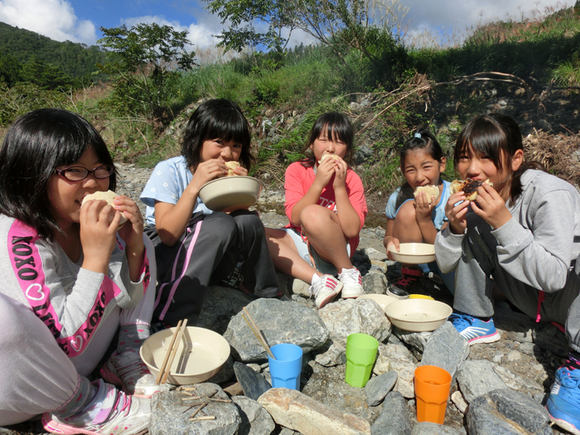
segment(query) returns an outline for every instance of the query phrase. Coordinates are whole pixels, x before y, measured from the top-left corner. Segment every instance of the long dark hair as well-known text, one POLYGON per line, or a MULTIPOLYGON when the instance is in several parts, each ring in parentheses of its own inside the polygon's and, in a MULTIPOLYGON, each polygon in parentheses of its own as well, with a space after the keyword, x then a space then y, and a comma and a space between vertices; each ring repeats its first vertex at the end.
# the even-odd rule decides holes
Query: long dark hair
MULTIPOLYGON (((66 110, 49 108, 32 111, 18 118, 9 129, 0 150, 0 213, 16 219, 35 229, 42 238, 53 239, 60 229, 55 219, 56 213, 48 197, 48 186, 50 178, 57 167, 71 165, 78 161, 87 149, 92 148, 102 164, 114 166, 113 161, 101 136, 91 124, 80 116, 66 110)), ((116 189, 116 170, 109 179, 109 189, 116 189)))
MULTIPOLYGON (((443 158, 445 157, 442 149, 436 138, 430 130, 426 127, 423 126, 418 128, 417 132, 409 139, 404 143, 399 152, 401 170, 404 174, 404 165, 406 157, 411 151, 421 150, 428 154, 435 160, 441 163, 443 158)), ((410 186, 408 182, 405 182, 401 188, 398 195, 395 206, 397 210, 406 200, 414 198, 414 189, 410 186)))
POLYGON ((182 154, 186 159, 189 166, 194 172, 200 162, 203 144, 205 140, 221 139, 227 142, 234 141, 242 145, 240 160, 242 166, 249 170, 254 159, 250 152, 251 135, 248 122, 237 104, 227 99, 213 99, 202 103, 191 116, 187 124, 182 142, 182 154))
POLYGON ((313 167, 316 162, 315 156, 309 150, 310 147, 321 135, 325 135, 329 138, 336 137, 348 146, 344 159, 349 166, 352 166, 354 149, 354 129, 349 119, 344 114, 337 112, 328 112, 319 116, 311 129, 307 145, 303 148, 302 152, 307 155, 306 158, 301 160, 302 165, 306 167, 313 167))
POLYGON ((470 145, 476 151, 488 156, 489 158, 499 170, 503 169, 505 164, 508 169, 508 176, 502 186, 495 186, 500 190, 509 189, 509 199, 513 202, 522 193, 521 176, 527 169, 545 169, 537 162, 523 162, 517 170, 513 172, 509 170, 514 155, 517 150, 523 150, 523 145, 521 132, 516 120, 506 115, 494 113, 487 115, 481 115, 474 118, 467 123, 460 133, 455 146, 454 155, 455 167, 462 155, 466 154, 470 145))

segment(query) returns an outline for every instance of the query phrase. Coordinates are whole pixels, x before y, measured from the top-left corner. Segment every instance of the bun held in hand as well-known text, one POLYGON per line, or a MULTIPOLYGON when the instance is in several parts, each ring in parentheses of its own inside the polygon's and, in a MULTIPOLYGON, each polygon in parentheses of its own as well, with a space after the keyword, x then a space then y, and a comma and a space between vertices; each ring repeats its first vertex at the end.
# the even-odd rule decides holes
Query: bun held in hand
MULTIPOLYGON (((107 191, 98 191, 91 194, 85 196, 82 201, 81 208, 85 203, 86 201, 93 200, 105 200, 109 205, 114 206, 114 200, 118 195, 114 191, 109 190, 107 191)), ((119 227, 126 223, 128 219, 125 216, 122 212, 118 212, 122 215, 121 216, 119 227)))
POLYGON ((485 183, 493 187, 493 183, 491 183, 488 178, 484 181, 469 178, 465 180, 455 180, 450 183, 450 188, 451 195, 462 190, 466 196, 466 200, 473 201, 477 198, 478 193, 477 192, 478 187, 485 183))

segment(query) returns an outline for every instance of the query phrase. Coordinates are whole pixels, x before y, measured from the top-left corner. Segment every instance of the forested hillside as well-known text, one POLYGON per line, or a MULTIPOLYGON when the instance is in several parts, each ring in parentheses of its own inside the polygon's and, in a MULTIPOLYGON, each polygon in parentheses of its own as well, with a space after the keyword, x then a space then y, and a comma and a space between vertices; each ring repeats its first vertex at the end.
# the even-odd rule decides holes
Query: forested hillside
POLYGON ((27 30, 14 27, 0 22, 0 79, 10 86, 18 82, 29 82, 34 83, 46 89, 54 89, 60 86, 77 86, 90 84, 95 78, 94 74, 98 69, 96 65, 104 61, 105 54, 98 46, 88 46, 70 41, 60 42, 27 30))

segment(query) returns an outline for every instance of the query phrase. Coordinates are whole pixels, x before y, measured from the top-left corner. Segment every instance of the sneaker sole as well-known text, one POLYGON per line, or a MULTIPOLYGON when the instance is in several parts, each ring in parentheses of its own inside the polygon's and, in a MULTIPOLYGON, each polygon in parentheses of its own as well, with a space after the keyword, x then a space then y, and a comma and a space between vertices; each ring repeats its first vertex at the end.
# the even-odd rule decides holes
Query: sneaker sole
POLYGON ((317 304, 317 308, 320 309, 330 302, 335 299, 337 295, 341 292, 342 288, 342 283, 339 282, 340 285, 337 285, 336 289, 321 301, 320 304, 317 304))
MULTIPOLYGON (((81 427, 77 427, 57 422, 53 420, 47 421, 43 417, 41 421, 44 429, 51 433, 66 435, 84 434, 91 435, 101 435, 103 431, 89 430, 85 429, 81 427)), ((130 428, 125 432, 128 433, 137 434, 147 429, 149 425, 148 422, 144 422, 144 423, 130 428)))
POLYGON ((341 298, 346 299, 357 298, 360 296, 365 295, 364 290, 359 290, 351 292, 346 292, 346 294, 345 295, 345 290, 343 289, 341 294, 341 298))
POLYGON ((566 430, 571 433, 575 435, 580 435, 580 430, 575 426, 571 423, 565 420, 558 418, 553 415, 557 412, 559 414, 564 414, 557 409, 549 409, 553 407, 549 399, 545 407, 548 412, 550 419, 553 424, 558 426, 561 428, 566 430))
POLYGON ((500 334, 496 331, 495 333, 488 335, 484 336, 476 337, 470 340, 468 340, 469 345, 471 345, 479 343, 491 343, 496 342, 500 340, 500 334))

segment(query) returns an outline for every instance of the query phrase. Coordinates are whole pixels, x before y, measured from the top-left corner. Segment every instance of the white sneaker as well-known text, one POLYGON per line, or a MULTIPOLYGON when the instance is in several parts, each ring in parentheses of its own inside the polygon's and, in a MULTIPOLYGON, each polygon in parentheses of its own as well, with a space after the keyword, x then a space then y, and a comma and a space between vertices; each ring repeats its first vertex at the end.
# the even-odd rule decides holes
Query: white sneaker
POLYGON ((362 278, 360 272, 355 268, 347 269, 343 268, 341 273, 338 276, 339 280, 343 283, 342 295, 340 296, 343 298, 356 298, 364 294, 364 290, 362 284, 362 278))
POLYGON ((122 387, 124 392, 138 397, 149 398, 155 393, 160 392, 160 385, 157 385, 155 377, 150 373, 146 365, 141 359, 139 354, 134 351, 128 350, 119 354, 115 352, 103 366, 100 371, 101 377, 107 382, 122 387))
POLYGON ((112 385, 103 383, 102 387, 107 388, 102 391, 104 398, 94 407, 84 410, 82 414, 67 418, 60 419, 49 413, 42 414, 42 424, 44 429, 51 433, 66 434, 86 434, 97 435, 101 434, 114 435, 133 435, 144 431, 149 426, 151 411, 149 399, 140 399, 132 397, 117 389, 112 385))
POLYGON ((311 295, 315 295, 315 305, 320 309, 333 300, 340 292, 343 286, 343 284, 331 275, 325 274, 320 277, 316 276, 313 278, 313 282, 309 290, 311 295))

